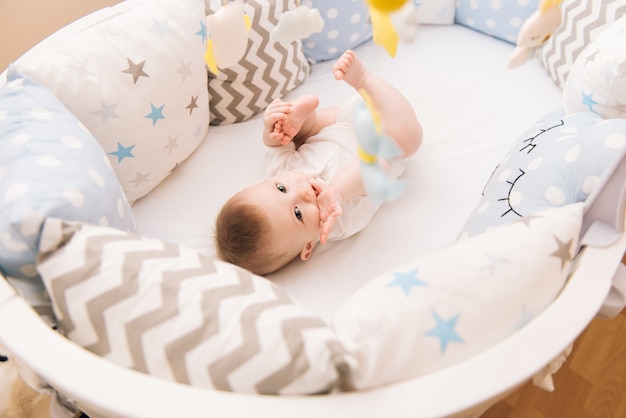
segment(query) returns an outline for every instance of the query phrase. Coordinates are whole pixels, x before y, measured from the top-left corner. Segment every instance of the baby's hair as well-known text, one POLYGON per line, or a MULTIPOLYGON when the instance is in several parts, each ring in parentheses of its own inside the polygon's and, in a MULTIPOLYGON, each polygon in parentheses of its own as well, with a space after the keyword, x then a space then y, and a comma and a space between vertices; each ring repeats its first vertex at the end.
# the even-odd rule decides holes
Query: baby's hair
POLYGON ((291 259, 285 254, 275 254, 271 253, 272 246, 267 244, 271 234, 270 225, 264 214, 254 205, 246 203, 236 195, 223 206, 217 218, 215 229, 215 242, 218 255, 221 259, 246 269, 258 275, 268 274, 284 266, 291 259))

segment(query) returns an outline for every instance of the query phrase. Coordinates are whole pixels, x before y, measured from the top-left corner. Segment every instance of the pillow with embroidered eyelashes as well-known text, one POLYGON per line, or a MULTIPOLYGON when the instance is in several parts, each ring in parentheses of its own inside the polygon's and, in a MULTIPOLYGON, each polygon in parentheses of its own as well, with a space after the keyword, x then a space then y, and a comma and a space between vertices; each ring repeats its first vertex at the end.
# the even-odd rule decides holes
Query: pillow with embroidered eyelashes
POLYGON ((461 234, 472 236, 494 227, 546 209, 584 201, 598 184, 613 160, 626 145, 626 119, 604 119, 594 112, 580 112, 566 116, 561 108, 544 116, 516 140, 510 150, 494 170, 485 187, 481 199, 465 224, 461 234))

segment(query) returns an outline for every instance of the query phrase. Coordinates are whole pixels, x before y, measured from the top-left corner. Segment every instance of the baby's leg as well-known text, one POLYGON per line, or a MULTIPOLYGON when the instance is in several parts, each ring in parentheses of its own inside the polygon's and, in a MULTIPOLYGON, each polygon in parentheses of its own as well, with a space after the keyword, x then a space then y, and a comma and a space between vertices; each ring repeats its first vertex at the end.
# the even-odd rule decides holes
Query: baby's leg
POLYGON ((422 128, 412 107, 405 97, 394 87, 368 70, 353 51, 348 50, 337 60, 333 68, 335 79, 344 81, 357 90, 362 89, 371 97, 374 106, 381 116, 383 126, 387 134, 394 139, 404 152, 404 157, 408 157, 417 151, 422 142, 422 128))

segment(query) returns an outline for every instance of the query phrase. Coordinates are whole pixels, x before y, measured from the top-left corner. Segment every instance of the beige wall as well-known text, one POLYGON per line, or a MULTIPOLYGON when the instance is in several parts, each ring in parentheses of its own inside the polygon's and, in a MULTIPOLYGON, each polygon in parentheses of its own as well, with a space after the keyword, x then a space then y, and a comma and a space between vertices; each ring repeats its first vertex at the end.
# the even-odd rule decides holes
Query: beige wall
POLYGON ((50 34, 69 23, 91 12, 120 2, 120 0, 0 0, 0 72, 4 71, 8 64, 13 61, 30 48, 50 34))

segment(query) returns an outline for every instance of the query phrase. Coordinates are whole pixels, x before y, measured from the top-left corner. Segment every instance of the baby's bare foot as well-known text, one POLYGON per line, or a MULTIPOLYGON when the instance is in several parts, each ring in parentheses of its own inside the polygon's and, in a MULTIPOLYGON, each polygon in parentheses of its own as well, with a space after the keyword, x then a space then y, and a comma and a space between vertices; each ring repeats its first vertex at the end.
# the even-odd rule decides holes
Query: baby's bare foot
POLYGON ((282 133, 292 139, 294 138, 299 131, 307 118, 319 105, 319 100, 317 96, 313 95, 304 95, 291 102, 292 108, 291 110, 282 121, 282 133))
POLYGON ((344 81, 355 89, 359 89, 363 84, 366 77, 368 76, 369 72, 354 52, 348 49, 335 63, 333 67, 333 72, 336 79, 344 81))

